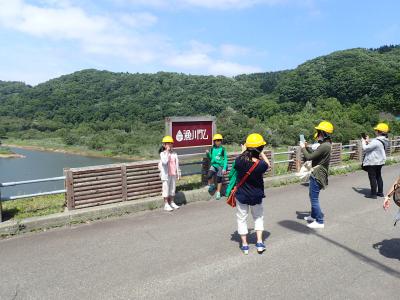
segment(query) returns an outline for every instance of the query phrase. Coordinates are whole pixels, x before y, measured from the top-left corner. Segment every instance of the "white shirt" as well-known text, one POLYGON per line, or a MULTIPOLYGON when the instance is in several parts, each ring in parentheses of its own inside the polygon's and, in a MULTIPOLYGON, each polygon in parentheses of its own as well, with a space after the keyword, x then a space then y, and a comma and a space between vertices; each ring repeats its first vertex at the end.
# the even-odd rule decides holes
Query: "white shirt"
POLYGON ((176 162, 177 174, 180 179, 181 175, 181 171, 179 166, 179 162, 177 153, 174 152, 170 153, 166 151, 164 151, 160 153, 160 161, 158 165, 158 167, 160 171, 160 177, 162 181, 168 180, 169 174, 168 169, 169 155, 173 156, 171 158, 176 160, 176 162))

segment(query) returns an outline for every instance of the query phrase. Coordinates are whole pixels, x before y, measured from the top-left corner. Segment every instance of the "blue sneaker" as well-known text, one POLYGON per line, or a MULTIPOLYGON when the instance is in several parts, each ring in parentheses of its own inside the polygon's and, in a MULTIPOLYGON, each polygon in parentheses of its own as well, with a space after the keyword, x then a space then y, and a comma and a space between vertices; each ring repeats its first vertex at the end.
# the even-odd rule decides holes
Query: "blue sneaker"
POLYGON ((241 248, 242 252, 246 255, 248 255, 249 251, 249 246, 247 245, 243 245, 245 246, 241 246, 241 248))
POLYGON ((214 192, 216 188, 214 184, 212 184, 208 186, 208 189, 209 193, 210 193, 214 192))
POLYGON ((264 252, 266 250, 266 246, 262 243, 256 243, 257 252, 260 254, 264 252))
POLYGON ((221 195, 220 192, 217 192, 216 195, 216 200, 220 200, 221 199, 221 195))

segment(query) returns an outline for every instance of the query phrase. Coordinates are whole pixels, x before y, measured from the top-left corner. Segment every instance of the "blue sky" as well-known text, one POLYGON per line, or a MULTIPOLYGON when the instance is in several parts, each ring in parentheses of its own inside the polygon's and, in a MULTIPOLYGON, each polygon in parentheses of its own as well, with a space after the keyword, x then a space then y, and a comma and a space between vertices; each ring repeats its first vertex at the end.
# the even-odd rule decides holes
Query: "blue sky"
POLYGON ((243 73, 271 71, 294 68, 306 60, 338 50, 358 47, 375 48, 385 44, 400 44, 400 1, 292 0, 80 0, 0 0, 0 80, 18 80, 33 85, 61 75, 88 68, 124 72, 146 72, 169 71, 193 74, 207 74, 232 76, 243 73))

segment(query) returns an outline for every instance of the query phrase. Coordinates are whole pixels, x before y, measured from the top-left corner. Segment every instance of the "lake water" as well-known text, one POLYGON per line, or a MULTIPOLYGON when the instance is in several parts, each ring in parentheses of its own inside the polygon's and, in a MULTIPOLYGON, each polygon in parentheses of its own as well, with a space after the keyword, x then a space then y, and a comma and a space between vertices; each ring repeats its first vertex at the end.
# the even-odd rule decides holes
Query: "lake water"
MULTIPOLYGON (((0 158, 0 182, 10 182, 37 179, 63 176, 63 169, 70 167, 79 167, 117 163, 124 161, 118 159, 91 157, 53 152, 29 150, 17 148, 10 148, 13 152, 27 156, 24 158, 10 159, 0 158)), ((1 192, 4 196, 24 194, 28 194, 47 191, 64 189, 64 184, 62 180, 61 181, 23 185, 14 187, 6 187, 2 188, 1 192)))

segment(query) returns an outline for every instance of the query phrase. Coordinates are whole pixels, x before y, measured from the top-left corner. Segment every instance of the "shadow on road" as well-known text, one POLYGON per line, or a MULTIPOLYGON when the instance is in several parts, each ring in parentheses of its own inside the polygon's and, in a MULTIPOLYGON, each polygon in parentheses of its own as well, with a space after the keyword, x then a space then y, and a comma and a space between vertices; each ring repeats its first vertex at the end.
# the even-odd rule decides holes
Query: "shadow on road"
MULTIPOLYGON (((256 233, 254 230, 250 229, 249 230, 248 239, 248 243, 251 244, 256 244, 257 240, 256 233)), ((235 231, 231 236, 231 241, 234 241, 238 243, 240 248, 241 242, 241 238, 237 231, 235 231)), ((267 231, 264 231, 263 234, 263 241, 267 240, 270 237, 271 233, 267 231)))
POLYGON ((385 240, 382 241, 373 245, 373 248, 379 250, 379 253, 384 256, 388 258, 400 260, 400 239, 396 238, 395 239, 385 240))
POLYGON ((352 189, 356 192, 365 196, 369 196, 371 192, 372 191, 368 188, 360 188, 352 187, 352 189))
MULTIPOLYGON (((316 230, 310 229, 306 226, 295 221, 291 220, 284 220, 277 223, 283 227, 302 234, 312 234, 332 244, 333 245, 345 250, 359 260, 368 264, 396 278, 400 278, 400 272, 385 265, 369 257, 338 242, 320 234, 316 230)), ((385 250, 380 250, 381 254, 385 256, 382 252, 387 250, 386 254, 393 255, 393 247, 397 247, 399 250, 400 239, 398 239, 397 246, 395 242, 386 243, 385 250), (390 251, 387 249, 391 249, 390 251)), ((396 254, 398 258, 400 254, 396 254)), ((376 245, 380 243, 374 245, 374 249, 376 245)), ((384 241, 383 240, 382 245, 383 245, 384 241)), ((385 246, 380 246, 382 248, 385 246)))

